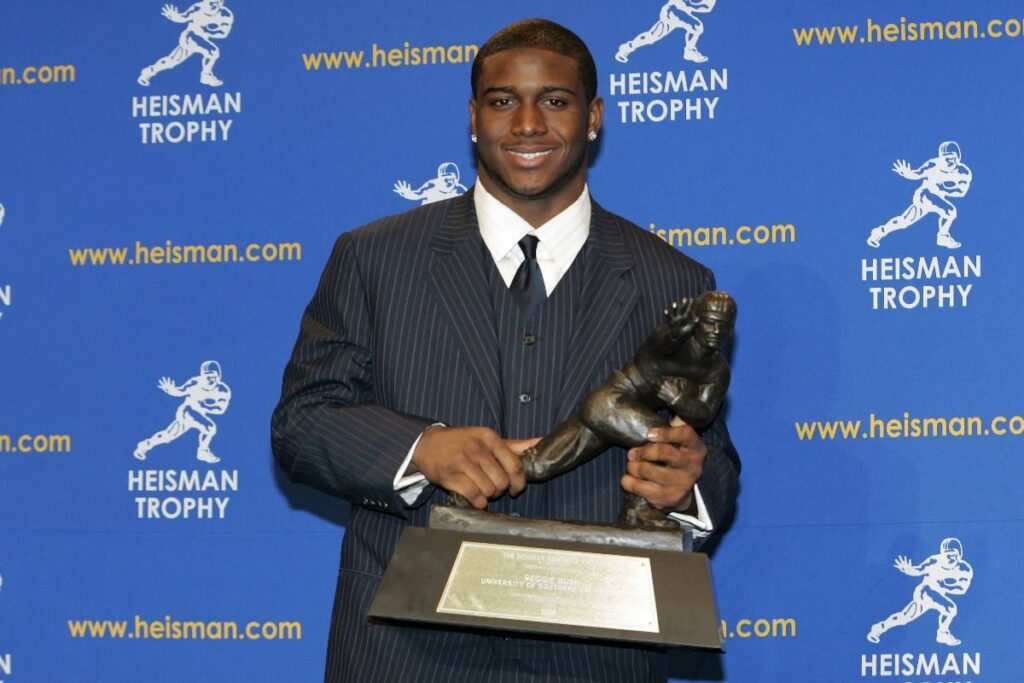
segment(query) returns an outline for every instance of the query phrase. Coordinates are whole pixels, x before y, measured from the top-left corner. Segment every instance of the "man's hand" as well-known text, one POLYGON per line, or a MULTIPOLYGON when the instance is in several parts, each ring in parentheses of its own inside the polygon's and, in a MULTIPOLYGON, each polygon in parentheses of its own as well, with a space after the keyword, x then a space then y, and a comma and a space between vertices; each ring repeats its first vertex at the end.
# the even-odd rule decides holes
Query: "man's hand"
POLYGON ((485 509, 489 499, 495 499, 507 492, 516 497, 525 489, 526 482, 519 453, 536 443, 538 439, 506 441, 491 429, 483 427, 438 427, 429 428, 422 436, 412 456, 412 462, 428 481, 450 492, 458 493, 470 501, 475 508, 485 509))
POLYGON ((647 500, 652 506, 665 512, 684 512, 693 505, 693 487, 701 476, 707 448, 693 428, 675 416, 669 427, 652 430, 647 445, 631 449, 628 453, 627 473, 620 479, 623 489, 647 500))

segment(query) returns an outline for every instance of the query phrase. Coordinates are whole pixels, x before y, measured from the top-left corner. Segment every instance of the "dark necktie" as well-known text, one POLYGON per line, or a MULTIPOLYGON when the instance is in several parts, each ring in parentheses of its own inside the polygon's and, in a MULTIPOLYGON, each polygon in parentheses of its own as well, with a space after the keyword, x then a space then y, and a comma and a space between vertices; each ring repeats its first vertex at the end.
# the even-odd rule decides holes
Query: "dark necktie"
POLYGON ((525 259, 515 274, 509 288, 522 310, 529 314, 533 314, 546 298, 546 290, 539 264, 536 257, 537 246, 539 241, 537 237, 532 235, 526 235, 518 243, 524 255, 525 259))

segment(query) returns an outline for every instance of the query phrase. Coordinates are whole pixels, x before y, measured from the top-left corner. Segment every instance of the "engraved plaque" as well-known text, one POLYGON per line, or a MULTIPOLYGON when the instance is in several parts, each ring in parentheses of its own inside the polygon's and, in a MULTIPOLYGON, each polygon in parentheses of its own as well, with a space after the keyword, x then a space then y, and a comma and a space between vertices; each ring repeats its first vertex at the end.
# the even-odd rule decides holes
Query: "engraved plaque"
POLYGON ((632 545, 609 545, 501 534, 409 527, 404 530, 369 610, 370 619, 411 621, 453 628, 484 628, 519 633, 722 649, 722 638, 707 557, 698 553, 643 548, 632 545))
POLYGON ((437 608, 437 612, 588 627, 659 633, 658 618, 650 560, 644 557, 566 550, 559 550, 463 541, 437 608))

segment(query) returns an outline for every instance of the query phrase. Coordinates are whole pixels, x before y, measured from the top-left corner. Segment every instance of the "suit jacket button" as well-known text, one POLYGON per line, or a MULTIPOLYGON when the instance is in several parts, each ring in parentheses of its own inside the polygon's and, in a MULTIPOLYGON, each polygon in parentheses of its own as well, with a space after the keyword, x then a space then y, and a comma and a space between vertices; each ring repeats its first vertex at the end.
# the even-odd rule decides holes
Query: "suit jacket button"
POLYGON ((528 346, 534 345, 536 343, 537 339, 535 335, 531 333, 527 333, 523 335, 523 343, 528 346))
POLYGON ((533 397, 528 393, 524 392, 519 395, 519 400, 521 404, 526 404, 532 401, 533 397))

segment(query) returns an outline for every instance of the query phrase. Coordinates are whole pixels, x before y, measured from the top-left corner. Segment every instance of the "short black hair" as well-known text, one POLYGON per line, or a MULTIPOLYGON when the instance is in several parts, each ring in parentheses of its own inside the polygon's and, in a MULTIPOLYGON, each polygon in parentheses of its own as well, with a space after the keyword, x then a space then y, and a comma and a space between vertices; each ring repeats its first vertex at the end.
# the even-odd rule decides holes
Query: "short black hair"
POLYGON ((471 73, 471 84, 473 96, 477 95, 477 88, 484 60, 488 57, 505 50, 523 48, 531 48, 548 50, 576 60, 579 75, 587 102, 592 102, 597 93, 597 71, 593 57, 589 49, 580 37, 565 27, 549 20, 538 18, 531 18, 518 21, 503 28, 488 39, 480 48, 473 61, 471 73))

